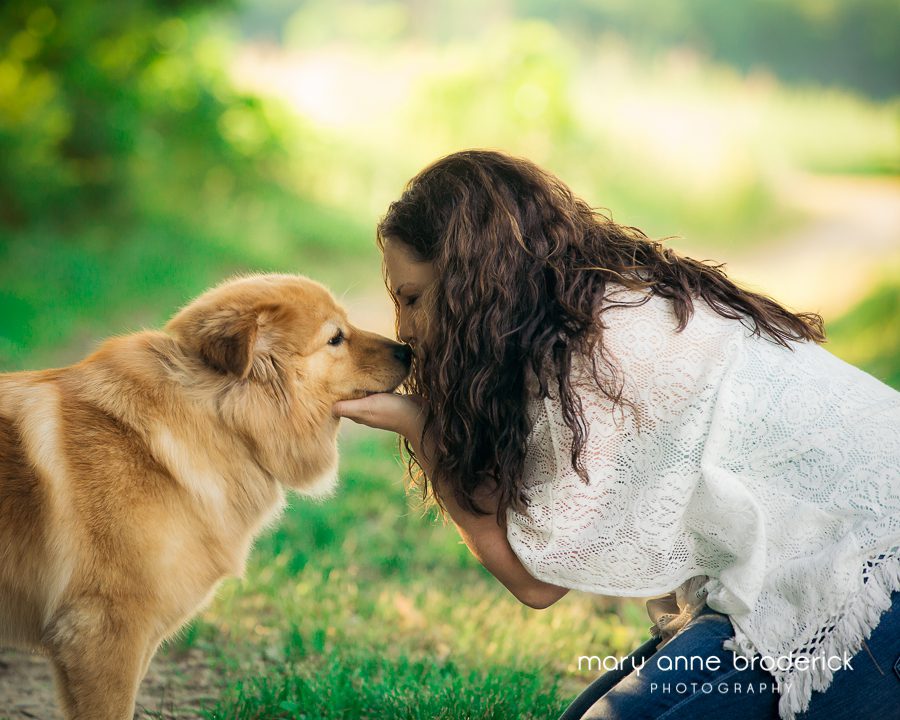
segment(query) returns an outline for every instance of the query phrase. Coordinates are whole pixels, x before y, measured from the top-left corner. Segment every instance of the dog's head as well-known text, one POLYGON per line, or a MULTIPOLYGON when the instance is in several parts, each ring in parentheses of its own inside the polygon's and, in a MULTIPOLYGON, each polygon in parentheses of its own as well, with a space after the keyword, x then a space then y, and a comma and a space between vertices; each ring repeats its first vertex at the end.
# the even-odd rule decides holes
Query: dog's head
POLYGON ((357 398, 375 392, 391 392, 402 382, 409 370, 411 355, 408 347, 376 334, 354 327, 328 290, 318 283, 299 275, 266 274, 243 277, 228 281, 202 295, 179 312, 165 328, 175 336, 211 370, 239 382, 263 384, 279 380, 293 382, 307 394, 314 394, 321 403, 330 405, 339 400, 357 398))
POLYGON ((303 276, 267 274, 232 279, 209 291, 182 309, 164 328, 194 361, 206 384, 212 380, 219 388, 217 401, 221 419, 255 444, 254 451, 276 478, 301 489, 314 476, 328 471, 318 466, 332 462, 337 421, 330 415, 333 404, 339 400, 357 398, 376 392, 391 392, 403 381, 409 371, 411 356, 409 347, 353 326, 330 292, 321 285, 303 276))

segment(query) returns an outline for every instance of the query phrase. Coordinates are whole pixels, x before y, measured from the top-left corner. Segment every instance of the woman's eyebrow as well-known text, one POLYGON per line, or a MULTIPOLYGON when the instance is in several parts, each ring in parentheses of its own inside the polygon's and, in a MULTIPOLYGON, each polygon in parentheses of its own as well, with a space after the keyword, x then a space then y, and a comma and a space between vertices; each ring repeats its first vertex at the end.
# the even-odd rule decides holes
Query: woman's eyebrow
POLYGON ((403 283, 394 290, 394 295, 400 295, 405 288, 415 287, 414 283, 408 282, 403 283))

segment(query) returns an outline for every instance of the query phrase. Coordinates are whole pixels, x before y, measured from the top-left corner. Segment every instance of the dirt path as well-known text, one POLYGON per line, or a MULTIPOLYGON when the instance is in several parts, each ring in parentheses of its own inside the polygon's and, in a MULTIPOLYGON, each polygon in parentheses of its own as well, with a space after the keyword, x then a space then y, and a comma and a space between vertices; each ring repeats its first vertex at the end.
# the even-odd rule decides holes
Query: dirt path
MULTIPOLYGON (((205 701, 212 701, 217 695, 218 683, 204 654, 198 650, 191 650, 176 659, 157 654, 141 687, 135 718, 142 720, 201 720, 201 716, 194 711, 205 701)), ((64 720, 56 702, 51 668, 47 658, 13 650, 0 650, 0 720, 64 720)))
POLYGON ((783 178, 777 190, 786 206, 807 214, 810 220, 807 224, 759 246, 722 254, 730 275, 770 294, 793 309, 819 312, 828 320, 837 318, 862 298, 874 283, 889 275, 900 276, 900 178, 794 175, 783 178))

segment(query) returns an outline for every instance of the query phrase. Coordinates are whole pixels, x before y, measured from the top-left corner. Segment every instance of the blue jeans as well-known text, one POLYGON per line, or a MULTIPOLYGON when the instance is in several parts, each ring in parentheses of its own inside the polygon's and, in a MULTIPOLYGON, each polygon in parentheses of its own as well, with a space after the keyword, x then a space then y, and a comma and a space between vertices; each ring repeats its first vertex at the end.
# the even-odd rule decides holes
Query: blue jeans
MULTIPOLYGON (((659 651, 655 637, 640 647, 614 669, 602 675, 574 700, 559 720, 692 720, 696 718, 726 718, 730 720, 750 720, 777 719, 779 696, 773 676, 758 666, 735 668, 733 652, 722 649, 723 642, 734 635, 729 617, 707 607, 659 651), (703 658, 702 666, 684 667, 685 659, 703 658), (718 668, 707 660, 713 657, 719 657, 718 668), (681 659, 682 667, 676 667, 676 658, 681 659)), ((808 710, 796 716, 798 720, 852 720, 872 718, 900 718, 900 591, 891 595, 892 603, 858 653, 851 658, 848 667, 835 671, 832 682, 825 692, 813 691, 808 710)))

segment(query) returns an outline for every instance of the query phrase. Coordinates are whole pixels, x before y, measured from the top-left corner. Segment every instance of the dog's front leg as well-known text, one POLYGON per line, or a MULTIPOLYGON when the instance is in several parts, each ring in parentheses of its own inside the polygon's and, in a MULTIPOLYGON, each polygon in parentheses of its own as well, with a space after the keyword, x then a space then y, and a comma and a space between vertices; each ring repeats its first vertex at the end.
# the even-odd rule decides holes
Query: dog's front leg
POLYGON ((44 643, 50 654, 57 678, 58 693, 67 720, 133 720, 136 694, 146 666, 150 644, 138 629, 140 625, 137 618, 124 616, 101 601, 91 600, 67 605, 53 618, 44 635, 44 643))

